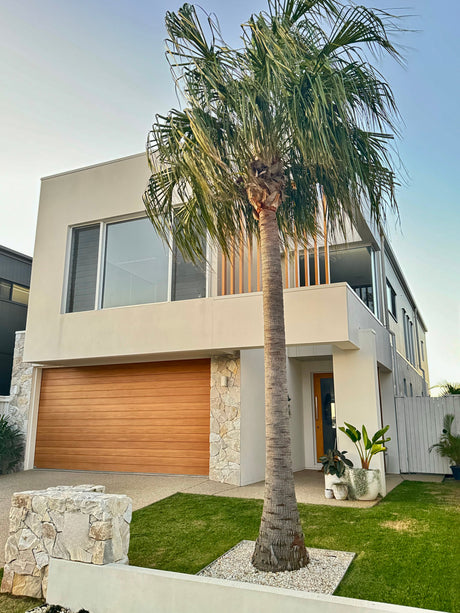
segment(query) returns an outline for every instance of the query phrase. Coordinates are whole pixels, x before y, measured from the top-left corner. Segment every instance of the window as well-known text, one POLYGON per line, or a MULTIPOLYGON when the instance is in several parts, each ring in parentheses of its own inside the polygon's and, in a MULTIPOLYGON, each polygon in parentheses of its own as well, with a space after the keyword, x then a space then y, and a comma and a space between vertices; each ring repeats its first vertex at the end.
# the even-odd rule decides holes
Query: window
POLYGON ((97 279, 100 226, 98 224, 92 226, 77 228, 73 230, 70 260, 69 280, 67 302, 67 312, 76 312, 94 309, 97 279))
POLYGON ((102 307, 111 307, 168 301, 168 291, 169 255, 167 248, 155 232, 151 223, 148 218, 134 220, 111 224, 107 225, 104 271, 104 280, 102 302, 102 307))
POLYGON ((11 283, 7 281, 1 280, 0 281, 0 299, 5 300, 10 300, 11 287, 11 283))
POLYGON ((425 360, 424 349, 424 342, 422 341, 420 341, 421 351, 421 356, 423 362, 425 360))
POLYGON ((407 396, 407 383, 406 378, 403 379, 404 395, 407 396))
POLYGON ((13 283, 12 289, 11 300, 24 305, 28 305, 29 293, 29 289, 19 285, 13 283))
POLYGON ((29 297, 29 288, 17 284, 9 281, 0 279, 0 300, 4 300, 17 303, 27 306, 29 297))
MULTIPOLYGON (((368 308, 376 315, 377 311, 374 296, 373 263, 373 253, 371 247, 334 248, 331 246, 329 253, 330 273, 330 283, 347 282, 368 308)), ((310 285, 316 285, 314 253, 310 251, 308 255, 307 270, 310 285)), ((319 283, 325 284, 325 269, 324 250, 321 246, 318 250, 318 261, 319 283)), ((305 268, 304 253, 301 249, 299 257, 300 286, 307 285, 305 278, 305 268)))
POLYGON ((111 223, 104 223, 73 229, 72 233, 67 295, 66 312, 72 312, 140 304, 206 297, 206 275, 204 266, 200 267, 185 261, 175 247, 171 251, 158 236, 148 217, 134 219, 111 223))
POLYGON ((414 344, 413 337, 414 339, 413 324, 408 315, 404 309, 402 309, 403 323, 404 332, 405 348, 406 358, 411 364, 415 366, 415 353, 414 344))
POLYGON ((413 386, 411 382, 410 385, 410 396, 413 397, 413 386))
POLYGON ((396 295, 396 293, 392 286, 389 282, 390 281, 386 280, 387 300, 388 306, 388 310, 397 321, 396 295))

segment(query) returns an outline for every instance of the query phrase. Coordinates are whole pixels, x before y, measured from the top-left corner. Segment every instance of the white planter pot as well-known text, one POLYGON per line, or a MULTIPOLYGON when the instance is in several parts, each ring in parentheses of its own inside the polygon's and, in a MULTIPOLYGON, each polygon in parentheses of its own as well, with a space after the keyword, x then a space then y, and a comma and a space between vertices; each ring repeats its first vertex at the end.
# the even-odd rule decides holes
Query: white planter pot
POLYGON ((345 476, 341 478, 337 477, 337 475, 324 474, 325 484, 325 489, 332 489, 332 485, 336 483, 346 483, 345 476))
POLYGON ((332 490, 335 498, 338 500, 346 500, 348 496, 348 485, 344 483, 334 483, 332 486, 332 490))
POLYGON ((348 495, 349 499, 362 500, 375 500, 382 490, 381 481, 381 471, 377 469, 347 468, 346 475, 346 482, 348 486, 348 495))

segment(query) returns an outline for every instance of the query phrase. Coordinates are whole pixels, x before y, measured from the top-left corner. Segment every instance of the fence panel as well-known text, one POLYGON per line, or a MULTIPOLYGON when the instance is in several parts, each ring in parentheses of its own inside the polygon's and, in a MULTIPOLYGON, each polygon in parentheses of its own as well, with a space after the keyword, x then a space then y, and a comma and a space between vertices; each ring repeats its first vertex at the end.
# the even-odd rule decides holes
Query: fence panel
POLYGON ((444 415, 452 412, 455 416, 453 427, 454 432, 460 432, 460 396, 448 396, 443 398, 420 397, 396 397, 396 406, 400 460, 400 469, 402 473, 412 473, 445 474, 450 473, 449 461, 439 456, 435 451, 429 453, 428 448, 438 441, 442 431, 444 415))

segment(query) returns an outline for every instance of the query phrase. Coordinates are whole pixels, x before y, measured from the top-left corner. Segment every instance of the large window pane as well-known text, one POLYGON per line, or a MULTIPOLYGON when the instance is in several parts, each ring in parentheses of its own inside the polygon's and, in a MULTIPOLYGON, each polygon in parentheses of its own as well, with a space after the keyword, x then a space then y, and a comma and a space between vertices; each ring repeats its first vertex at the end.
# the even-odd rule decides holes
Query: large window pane
POLYGON ((68 287, 67 308, 67 312, 75 312, 95 309, 95 298, 97 275, 99 240, 99 224, 96 225, 74 229, 72 235, 72 241, 70 261, 70 269, 68 287))
POLYGON ((10 281, 0 280, 0 299, 5 300, 10 300, 11 285, 10 281))
POLYGON ((375 306, 372 275, 372 259, 370 247, 356 247, 358 248, 338 249, 330 249, 330 273, 331 283, 347 282, 371 311, 375 312, 375 306))
POLYGON ((206 296, 206 283, 205 264, 200 265, 196 265, 190 262, 185 261, 179 250, 175 247, 174 251, 172 289, 171 300, 182 300, 198 298, 202 298, 206 296))
POLYGON ((12 301, 20 303, 26 305, 28 304, 29 294, 29 289, 19 285, 13 284, 12 293, 12 301))
POLYGON ((107 225, 103 296, 102 307, 113 307, 166 301, 168 297, 168 275, 169 255, 168 250, 155 232, 149 219, 144 218, 107 225))

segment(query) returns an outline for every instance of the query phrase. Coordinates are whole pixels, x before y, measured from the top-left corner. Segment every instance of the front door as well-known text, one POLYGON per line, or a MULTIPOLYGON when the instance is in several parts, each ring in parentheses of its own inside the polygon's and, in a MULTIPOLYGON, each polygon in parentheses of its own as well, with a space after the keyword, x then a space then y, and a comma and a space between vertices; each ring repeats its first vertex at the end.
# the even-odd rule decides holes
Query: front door
POLYGON ((336 425, 335 402, 333 377, 333 373, 318 373, 314 375, 314 399, 315 419, 316 449, 317 461, 327 450, 336 448, 336 425))

